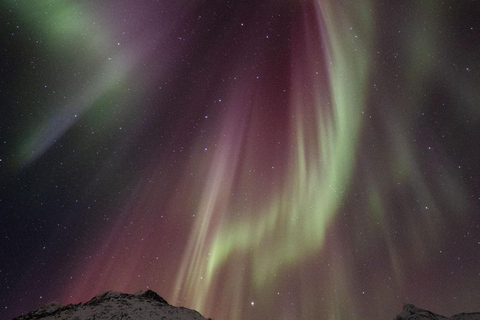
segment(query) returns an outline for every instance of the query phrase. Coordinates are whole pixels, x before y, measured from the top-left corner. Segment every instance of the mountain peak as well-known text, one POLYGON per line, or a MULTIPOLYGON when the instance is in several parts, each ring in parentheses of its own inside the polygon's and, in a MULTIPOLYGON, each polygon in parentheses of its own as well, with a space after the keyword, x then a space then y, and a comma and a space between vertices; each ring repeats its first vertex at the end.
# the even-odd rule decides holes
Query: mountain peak
POLYGON ((112 291, 108 291, 101 294, 97 295, 84 304, 80 303, 75 305, 72 304, 64 306, 56 302, 51 303, 26 315, 15 318, 14 320, 35 320, 39 319, 52 320, 63 320, 72 319, 83 320, 94 319, 98 320, 117 319, 133 320, 136 319, 162 319, 167 320, 171 319, 194 320, 208 320, 196 311, 181 307, 175 307, 170 305, 162 297, 152 290, 138 292, 135 294, 129 294, 112 291))
POLYGON ((168 302, 155 292, 151 290, 147 290, 145 291, 140 291, 135 294, 135 296, 139 296, 148 299, 160 302, 168 305, 168 302))
POLYGON ((448 317, 443 316, 424 309, 419 308, 412 304, 405 304, 403 308, 402 313, 396 316, 395 320, 480 320, 480 313, 463 313, 455 315, 448 317))

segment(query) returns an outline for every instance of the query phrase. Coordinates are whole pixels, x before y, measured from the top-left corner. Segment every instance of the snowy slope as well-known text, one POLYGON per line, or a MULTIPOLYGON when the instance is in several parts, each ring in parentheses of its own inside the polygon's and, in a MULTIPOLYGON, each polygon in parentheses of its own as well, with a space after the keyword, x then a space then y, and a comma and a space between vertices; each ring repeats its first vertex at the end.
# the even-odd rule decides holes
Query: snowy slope
POLYGON ((146 320, 208 320, 199 313, 193 310, 181 307, 175 307, 170 305, 155 292, 149 290, 145 292, 140 292, 134 295, 108 291, 102 294, 96 296, 88 302, 81 304, 63 306, 57 303, 52 303, 43 307, 24 316, 17 317, 13 320, 53 319, 60 320, 91 320, 116 319, 135 320, 139 319, 146 320))

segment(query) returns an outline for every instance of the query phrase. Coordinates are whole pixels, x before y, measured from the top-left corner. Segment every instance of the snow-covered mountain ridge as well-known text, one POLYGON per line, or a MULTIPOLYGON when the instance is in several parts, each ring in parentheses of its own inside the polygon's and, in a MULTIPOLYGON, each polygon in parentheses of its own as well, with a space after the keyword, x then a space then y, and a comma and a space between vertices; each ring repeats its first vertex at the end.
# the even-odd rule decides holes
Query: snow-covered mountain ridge
POLYGON ((134 294, 128 294, 110 291, 104 293, 96 296, 86 303, 72 304, 64 306, 58 303, 54 302, 45 306, 26 315, 20 316, 13 320, 53 319, 60 320, 101 320, 105 319, 144 320, 211 320, 204 317, 196 311, 181 307, 175 307, 170 305, 154 291, 148 290, 134 294))
MULTIPOLYGON (((169 305, 163 298, 153 291, 149 290, 133 294, 127 294, 118 292, 108 291, 102 294, 96 296, 86 303, 72 304, 64 306, 55 302, 49 304, 28 314, 12 319, 17 320, 55 319, 58 320, 115 320, 117 319, 128 320, 213 320, 204 317, 196 311, 182 307, 177 307, 169 305)), ((404 305, 403 311, 392 320, 480 320, 480 313, 462 313, 448 317, 443 316, 424 309, 418 308, 411 304, 404 305)))

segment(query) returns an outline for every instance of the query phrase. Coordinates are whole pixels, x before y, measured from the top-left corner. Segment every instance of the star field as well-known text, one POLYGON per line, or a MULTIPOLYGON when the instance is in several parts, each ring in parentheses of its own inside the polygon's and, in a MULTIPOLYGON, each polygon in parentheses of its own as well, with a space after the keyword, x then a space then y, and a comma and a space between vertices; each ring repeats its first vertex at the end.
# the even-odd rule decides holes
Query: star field
POLYGON ((53 301, 76 304, 108 289, 130 293, 151 288, 172 304, 192 308, 213 319, 392 319, 407 302, 441 314, 480 311, 480 103, 480 40, 479 5, 474 1, 339 1, 305 0, 229 1, 46 1, 4 0, 0 5, 0 105, 0 318, 9 319, 53 301))

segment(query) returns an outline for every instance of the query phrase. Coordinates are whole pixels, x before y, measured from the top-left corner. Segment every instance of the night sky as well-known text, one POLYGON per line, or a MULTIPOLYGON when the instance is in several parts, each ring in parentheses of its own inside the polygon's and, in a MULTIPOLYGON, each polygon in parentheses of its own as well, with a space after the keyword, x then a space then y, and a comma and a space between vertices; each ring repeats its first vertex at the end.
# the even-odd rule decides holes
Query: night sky
POLYGON ((1 0, 0 7, 0 319, 9 319, 53 301, 76 304, 108 290, 132 293, 149 288, 157 292, 170 303, 195 309, 216 320, 392 319, 408 302, 441 314, 480 311, 480 25, 478 1, 228 0, 82 0, 1 0))

